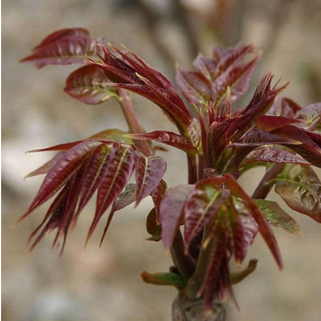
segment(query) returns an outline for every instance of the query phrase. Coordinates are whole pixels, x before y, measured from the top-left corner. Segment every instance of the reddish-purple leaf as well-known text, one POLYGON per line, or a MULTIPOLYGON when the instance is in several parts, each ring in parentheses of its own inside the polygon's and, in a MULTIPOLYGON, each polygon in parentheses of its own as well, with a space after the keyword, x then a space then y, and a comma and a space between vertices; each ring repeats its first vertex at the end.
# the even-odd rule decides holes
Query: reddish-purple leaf
POLYGON ((250 163, 259 162, 284 163, 288 163, 306 165, 307 165, 311 164, 301 157, 297 155, 284 150, 272 147, 261 147, 263 148, 258 148, 253 151, 250 153, 245 161, 246 164, 250 163))
POLYGON ((55 155, 54 158, 53 158, 37 169, 28 174, 25 178, 33 177, 34 176, 48 173, 48 172, 64 155, 65 151, 62 151, 55 155))
POLYGON ((194 61, 193 64, 196 70, 199 72, 210 81, 214 80, 216 76, 216 73, 217 63, 214 59, 207 57, 206 57, 202 55, 200 53, 194 61))
POLYGON ((157 103, 173 120, 180 128, 184 128, 190 124, 193 119, 191 114, 187 107, 184 104, 181 99, 178 95, 174 95, 170 92, 165 89, 161 88, 157 86, 148 79, 146 78, 140 77, 155 96, 157 103))
POLYGON ((177 134, 173 132, 161 131, 152 131, 154 132, 139 134, 129 134, 125 136, 127 137, 138 140, 151 140, 159 142, 175 147, 184 151, 190 154, 194 154, 198 151, 197 150, 191 143, 188 139, 181 135, 177 134))
POLYGON ((223 72, 235 66, 247 55, 253 52, 255 48, 251 45, 246 45, 248 46, 240 46, 235 48, 229 49, 225 49, 217 47, 214 47, 212 52, 214 60, 217 61, 217 69, 219 72, 223 72))
POLYGON ((30 235, 29 242, 33 237, 43 225, 48 218, 48 221, 31 246, 31 250, 38 244, 45 234, 47 232, 52 230, 57 229, 56 235, 52 247, 56 248, 60 246, 59 242, 62 236, 62 241, 60 255, 62 255, 64 248, 71 221, 73 217, 78 200, 78 198, 80 191, 82 179, 84 172, 84 167, 81 167, 77 172, 65 186, 59 194, 53 203, 50 207, 43 221, 34 232, 30 235))
POLYGON ((224 263, 226 259, 227 254, 226 252, 228 244, 228 235, 224 227, 218 227, 216 231, 214 231, 215 235, 212 246, 209 259, 209 263, 203 281, 202 285, 198 292, 199 296, 204 292, 205 300, 205 308, 204 306, 206 312, 212 312, 212 307, 214 296, 221 297, 222 295, 219 284, 219 280, 223 273, 222 268, 228 270, 228 265, 224 263))
POLYGON ((83 140, 78 140, 80 141, 71 142, 67 143, 59 144, 45 148, 31 150, 27 152, 29 153, 39 152, 52 151, 64 151, 69 150, 73 147, 83 142, 83 140))
POLYGON ((66 84, 65 91, 74 98, 83 102, 90 105, 94 105, 102 103, 109 99, 113 97, 117 97, 116 90, 114 87, 109 87, 105 85, 109 80, 103 70, 93 65, 88 65, 78 69, 72 73, 70 75, 67 79, 66 84))
POLYGON ((298 123, 303 123, 299 120, 280 116, 275 116, 261 115, 263 116, 259 116, 255 124, 257 127, 266 131, 272 131, 279 128, 289 125, 295 124, 298 123))
POLYGON ((100 145, 102 143, 95 141, 85 141, 75 146, 65 153, 61 159, 56 163, 48 173, 43 182, 38 192, 28 210, 19 220, 20 221, 34 210, 41 205, 46 201, 53 195, 71 178, 80 167, 86 158, 94 148, 100 145))
MULTIPOLYGON (((34 237, 45 223, 47 222, 49 218, 58 214, 59 216, 59 213, 63 208, 64 201, 68 191, 69 187, 65 186, 58 194, 50 206, 44 218, 37 228, 31 234, 28 239, 28 244, 31 242, 34 237)), ((37 238, 34 242, 31 249, 35 247, 38 242, 39 244, 39 242, 45 234, 46 231, 43 229, 41 233, 37 236, 37 238)))
POLYGON ((88 30, 81 28, 66 28, 54 32, 49 35, 37 46, 32 50, 35 50, 50 43, 54 42, 63 38, 73 36, 85 36, 89 37, 90 35, 88 30))
POLYGON ((46 41, 43 45, 36 47, 34 51, 28 56, 21 60, 21 62, 33 62, 39 68, 48 65, 65 65, 75 63, 83 63, 86 55, 90 56, 96 53, 96 41, 91 39, 87 36, 79 34, 80 35, 68 35, 63 37, 59 37, 54 41, 46 41))
POLYGON ((143 60, 136 56, 134 61, 126 55, 121 55, 122 59, 116 57, 111 51, 101 45, 100 47, 103 53, 101 57, 103 62, 96 62, 90 59, 87 59, 87 63, 98 67, 102 69, 113 83, 105 84, 109 86, 114 86, 130 90, 147 98, 154 102, 162 108, 170 119, 178 126, 180 132, 184 133, 185 129, 190 123, 192 119, 192 115, 179 96, 177 92, 166 78, 152 68, 149 67, 143 60))
MULTIPOLYGON (((112 153, 111 154, 112 147, 104 144, 102 144, 96 148, 93 153, 89 161, 88 167, 84 175, 82 185, 80 196, 78 209, 74 219, 73 224, 75 224, 79 214, 81 212, 88 202, 101 183, 104 177, 106 169, 110 160, 112 153)), ((117 144, 115 148, 119 148, 117 144)))
POLYGON ((284 89, 285 89, 288 84, 286 84, 280 87, 277 87, 278 83, 272 87, 271 84, 273 77, 271 74, 266 74, 262 79, 259 84, 250 102, 246 108, 241 112, 239 124, 240 134, 243 133, 248 129, 254 125, 258 117, 265 114, 269 110, 273 103, 276 96, 284 89))
POLYGON ((230 196, 229 190, 224 190, 220 191, 215 187, 210 179, 206 179, 197 183, 194 188, 189 195, 184 208, 185 224, 185 240, 187 245, 191 242, 194 237, 198 235, 208 222, 213 219, 216 214, 222 205, 224 205, 230 196))
POLYGON ((238 183, 233 177, 229 175, 224 175, 227 187, 230 189, 233 195, 240 198, 249 211, 248 214, 252 216, 258 225, 260 233, 268 246, 278 265, 281 270, 282 268, 282 261, 277 242, 273 233, 265 217, 249 195, 248 196, 238 183))
POLYGON ((211 85, 209 80, 204 76, 201 73, 197 72, 184 71, 178 68, 176 74, 176 80, 184 95, 188 101, 192 104, 198 105, 202 105, 209 101, 211 97, 211 85))
POLYGON ((321 116, 321 103, 316 103, 318 104, 312 104, 305 107, 300 110, 296 113, 296 118, 304 120, 309 126, 317 120, 320 120, 321 116))
POLYGON ((126 207, 135 202, 136 198, 136 185, 131 183, 125 187, 125 189, 120 195, 114 203, 112 207, 113 212, 114 211, 118 211, 126 207))
POLYGON ((164 196, 166 193, 167 189, 167 185, 165 181, 163 180, 161 180, 158 185, 157 188, 152 191, 151 196, 153 200, 155 208, 156 214, 156 219, 158 223, 160 221, 159 218, 160 205, 164 196))
POLYGON ((253 242, 256 235, 258 231, 258 225, 251 215, 249 215, 245 206, 234 197, 231 203, 231 208, 229 214, 229 223, 232 235, 235 261, 238 263, 242 263, 247 253, 250 246, 253 242))
POLYGON ((286 231, 293 234, 300 235, 302 236, 302 233, 298 224, 295 220, 280 207, 278 203, 271 201, 260 199, 255 200, 255 202, 258 206, 267 219, 268 222, 273 226, 280 227, 284 229, 286 231))
POLYGON ((193 185, 188 185, 180 185, 169 190, 164 197, 160 205, 160 221, 162 228, 162 239, 164 243, 165 248, 168 250, 183 220, 183 209, 189 193, 190 193, 193 188, 193 185))
POLYGON ((91 136, 86 139, 92 139, 102 141, 110 141, 122 143, 125 143, 129 145, 132 145, 133 143, 131 139, 125 136, 129 133, 124 131, 123 131, 116 128, 114 129, 110 129, 102 131, 91 136))
POLYGON ((276 101, 271 108, 268 113, 271 115, 286 117, 291 118, 295 118, 295 115, 300 109, 301 111, 302 107, 292 100, 288 98, 283 98, 276 101))
POLYGON ((116 200, 126 185, 134 169, 135 162, 134 161, 135 156, 133 151, 131 148, 120 145, 119 147, 112 151, 112 155, 108 161, 105 176, 104 174, 103 180, 98 189, 97 202, 95 215, 92 223, 89 230, 86 243, 88 242, 96 226, 101 217, 112 203, 116 200))
POLYGON ((226 94, 228 87, 230 88, 231 92, 231 100, 234 101, 241 97, 248 89, 252 76, 258 61, 259 56, 248 63, 228 69, 215 79, 211 86, 212 100, 221 102, 226 94))
POLYGON ((315 133, 309 132, 301 128, 296 127, 291 125, 288 125, 273 131, 272 133, 286 139, 293 139, 300 142, 302 144, 294 146, 288 146, 308 161, 312 164, 318 167, 321 167, 321 136, 315 133))
POLYGON ((282 173, 278 176, 275 188, 276 193, 278 193, 287 204, 291 208, 299 212, 309 216, 317 222, 321 223, 321 183, 318 177, 311 167, 296 165, 286 165, 282 173))
POLYGON ((101 246, 104 239, 106 235, 112 220, 114 216, 115 212, 126 207, 136 201, 136 185, 134 184, 128 184, 123 192, 122 192, 114 203, 110 212, 108 216, 106 224, 101 238, 100 245, 101 246))
POLYGON ((197 105, 205 105, 210 101, 221 102, 229 89, 231 93, 230 97, 233 102, 247 91, 251 78, 259 57, 257 57, 251 61, 243 64, 240 64, 244 57, 255 50, 252 46, 244 46, 229 50, 225 50, 218 48, 213 48, 213 59, 204 57, 199 55, 194 62, 197 72, 184 71, 178 68, 176 76, 177 82, 181 89, 184 95, 190 103, 197 105))
POLYGON ((66 200, 65 201, 63 214, 60 219, 57 228, 58 230, 52 247, 59 246, 58 242, 60 237, 63 236, 63 243, 61 246, 61 250, 60 255, 62 255, 64 248, 66 240, 67 235, 75 212, 78 201, 78 199, 81 189, 83 176, 85 172, 86 166, 82 166, 76 175, 71 179, 70 183, 70 187, 66 196, 66 200))
POLYGON ((281 145, 301 145, 301 142, 299 140, 295 140, 296 137, 293 137, 293 140, 290 136, 288 137, 280 136, 276 134, 268 132, 265 131, 256 127, 253 128, 247 132, 245 134, 241 139, 233 143, 232 146, 251 146, 272 145, 276 144, 281 145))
POLYGON ((147 240, 151 241, 155 241, 157 242, 161 240, 161 226, 157 218, 157 215, 155 207, 149 212, 149 213, 146 220, 146 226, 147 232, 152 236, 147 239, 147 240))
POLYGON ((198 151, 201 145, 201 127, 199 121, 195 118, 193 118, 189 125, 187 129, 187 133, 185 133, 185 137, 186 135, 192 144, 198 151))
POLYGON ((136 170, 135 174, 136 182, 136 207, 140 203, 142 199, 143 199, 156 189, 162 179, 164 174, 166 170, 166 162, 162 157, 158 156, 154 156, 146 157, 141 153, 137 155, 136 162, 136 170))
POLYGON ((216 168, 216 164, 221 154, 230 142, 231 137, 234 133, 234 125, 237 120, 233 119, 229 119, 229 120, 221 122, 213 122, 210 126, 208 132, 207 138, 207 142, 208 156, 211 167, 216 168))
POLYGON ((116 52, 135 69, 138 74, 149 79, 157 85, 167 90, 174 95, 178 96, 177 91, 171 82, 163 75, 161 73, 150 66, 142 59, 133 52, 126 48, 126 53, 121 51, 112 45, 112 49, 116 52))

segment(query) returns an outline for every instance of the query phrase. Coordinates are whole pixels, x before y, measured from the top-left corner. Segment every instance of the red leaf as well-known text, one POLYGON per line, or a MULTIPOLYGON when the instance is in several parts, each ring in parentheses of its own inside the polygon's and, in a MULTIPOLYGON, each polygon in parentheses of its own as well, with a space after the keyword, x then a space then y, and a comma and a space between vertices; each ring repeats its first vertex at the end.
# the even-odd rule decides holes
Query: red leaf
POLYGON ((251 45, 246 45, 248 46, 240 46, 235 48, 229 49, 225 49, 218 47, 214 47, 213 50, 213 57, 217 62, 217 70, 221 72, 223 72, 231 68, 239 63, 247 55, 253 52, 255 48, 251 45))
POLYGON ((298 123, 303 123, 299 120, 280 116, 273 116, 261 115, 263 116, 259 116, 256 122, 256 126, 259 128, 269 132, 282 127, 298 123))
MULTIPOLYGON (((63 209, 63 205, 66 195, 68 191, 68 187, 65 186, 59 193, 54 200, 50 206, 43 220, 39 226, 35 229, 29 237, 28 240, 28 244, 29 244, 40 229, 46 222, 49 218, 54 216, 58 214, 59 216, 59 212, 63 209)), ((31 250, 37 245, 45 234, 47 230, 43 229, 31 247, 31 250)))
POLYGON ((216 75, 217 62, 213 59, 208 57, 202 56, 204 55, 199 54, 195 60, 194 60, 193 64, 196 70, 202 74, 209 80, 211 81, 215 79, 216 75))
POLYGON ((147 196, 156 189, 162 179, 164 174, 166 170, 166 162, 162 157, 158 156, 154 156, 146 157, 142 154, 138 154, 136 162, 136 174, 135 172, 136 180, 136 207, 141 201, 141 200, 147 196))
POLYGON ((93 153, 89 161, 88 167, 86 172, 83 178, 82 186, 80 196, 78 209, 74 219, 73 224, 75 224, 79 214, 83 209, 91 198, 94 193, 102 182, 109 163, 113 154, 112 154, 111 150, 118 148, 118 145, 112 149, 112 147, 104 144, 102 144, 96 148, 93 153))
POLYGON ((240 133, 244 133, 247 129, 254 125, 258 117, 266 113, 271 107, 273 103, 275 98, 288 84, 286 84, 280 87, 277 87, 278 82, 274 87, 271 87, 271 83, 273 78, 271 74, 266 74, 262 79, 255 92, 252 99, 246 108, 242 111, 240 115, 239 128, 241 129, 240 133))
POLYGON ((157 222, 161 221, 159 219, 160 205, 166 193, 167 189, 167 185, 165 181, 163 180, 161 180, 157 187, 151 194, 154 203, 156 214, 156 220, 157 222))
POLYGON ((81 28, 66 28, 54 32, 49 35, 37 46, 32 50, 35 50, 50 43, 54 42, 63 38, 73 36, 85 36, 89 37, 89 35, 90 35, 88 30, 81 28))
POLYGON ((276 193, 278 193, 287 204, 291 208, 310 217, 321 224, 321 183, 318 177, 311 167, 296 165, 286 165, 282 173, 278 176, 275 188, 276 193))
POLYGON ((310 125, 318 119, 320 120, 321 116, 321 103, 316 103, 318 104, 312 104, 305 107, 300 110, 296 113, 296 117, 305 121, 309 125, 310 125))
POLYGON ((187 200, 184 208, 185 224, 185 237, 186 245, 189 245, 193 238, 197 236, 202 230, 209 221, 212 220, 222 205, 224 205, 230 196, 229 190, 224 190, 220 191, 215 187, 213 187, 213 183, 210 179, 206 179, 197 183, 194 188, 190 193, 187 200))
POLYGON ((251 46, 244 46, 229 50, 225 50, 218 48, 213 48, 213 59, 207 58, 199 55, 194 62, 197 72, 184 71, 178 68, 176 76, 177 82, 181 89, 184 95, 190 103, 198 105, 205 105, 210 101, 218 102, 222 101, 229 87, 230 88, 232 101, 236 100, 244 94, 247 90, 254 70, 259 57, 258 57, 247 63, 240 64, 243 58, 255 49, 251 46))
POLYGON ((103 70, 93 65, 88 65, 78 69, 69 75, 66 82, 66 86, 64 90, 70 95, 74 98, 83 102, 90 105, 94 105, 102 103, 109 99, 113 97, 117 97, 116 90, 114 87, 110 87, 105 85, 109 80, 103 70))
POLYGON ((180 185, 169 190, 164 197, 160 205, 160 221, 162 228, 162 239, 164 243, 165 248, 168 249, 172 243, 175 236, 183 219, 183 209, 189 193, 190 193, 193 188, 193 185, 180 185))
POLYGON ((211 167, 216 168, 216 164, 224 150, 230 142, 232 137, 235 132, 234 128, 236 128, 235 124, 238 120, 233 118, 222 122, 213 122, 210 126, 208 131, 207 140, 208 157, 211 167))
POLYGON ((229 86, 231 90, 231 100, 234 101, 241 97, 248 89, 252 76, 257 64, 259 57, 258 57, 247 63, 227 70, 218 77, 214 81, 211 86, 212 98, 213 101, 222 101, 222 99, 225 95, 229 86))
POLYGON ((116 211, 117 211, 126 207, 136 201, 136 185, 134 184, 128 184, 125 189, 119 196, 117 200, 114 203, 110 212, 101 238, 100 245, 101 246, 104 239, 108 230, 114 215, 116 211))
POLYGON ((192 104, 198 105, 202 105, 209 101, 211 97, 211 85, 208 79, 204 77, 200 72, 194 72, 184 71, 178 68, 176 74, 176 80, 184 95, 188 101, 192 104))
POLYGON ((149 213, 146 220, 146 226, 147 232, 151 235, 147 240, 151 241, 155 241, 157 242, 161 240, 161 226, 157 217, 157 212, 156 214, 155 206, 149 213))
POLYGON ((48 218, 50 218, 31 246, 31 250, 38 244, 45 234, 47 232, 52 230, 57 229, 56 235, 52 247, 56 248, 60 246, 59 241, 62 236, 63 242, 61 248, 60 255, 62 255, 70 225, 74 214, 78 199, 80 191, 82 178, 84 173, 84 167, 81 167, 75 175, 71 179, 64 188, 59 194, 53 203, 50 207, 43 221, 34 232, 30 235, 29 242, 33 237, 43 225, 48 218))
POLYGON ((123 52, 117 49, 116 47, 112 46, 113 51, 114 50, 126 61, 135 69, 138 74, 149 79, 157 85, 167 90, 173 94, 173 95, 177 95, 177 91, 173 85, 166 77, 156 70, 150 66, 142 59, 133 52, 126 48, 126 53, 123 52), (128 56, 131 55, 134 59, 128 56))
POLYGON ((60 152, 56 155, 50 160, 46 163, 37 169, 28 174, 25 178, 33 177, 34 176, 48 173, 49 170, 63 157, 65 152, 63 151, 61 152, 60 152))
POLYGON ((83 142, 83 140, 78 140, 80 141, 71 142, 67 143, 59 144, 45 148, 31 150, 27 152, 29 153, 39 152, 50 151, 64 151, 68 150, 77 145, 83 142))
POLYGON ((105 85, 120 87, 137 93, 149 99, 161 107, 167 115, 178 127, 181 132, 184 133, 185 128, 189 125, 192 119, 192 115, 179 96, 173 85, 163 76, 150 67, 138 57, 133 55, 135 59, 135 61, 114 48, 121 56, 123 60, 115 56, 111 51, 101 45, 100 47, 104 55, 100 58, 104 61, 101 63, 88 59, 87 63, 101 68, 114 83, 109 83, 105 85))
POLYGON ((158 87, 149 80, 150 79, 140 77, 155 96, 158 105, 166 112, 179 128, 184 128, 188 126, 191 122, 193 118, 192 117, 190 112, 184 104, 181 99, 178 95, 174 95, 170 92, 165 89, 158 87))
POLYGON ((219 228, 214 232, 216 236, 213 241, 212 248, 210 253, 209 264, 207 268, 205 276, 201 287, 198 292, 198 294, 205 293, 205 311, 209 312, 212 310, 212 306, 213 300, 215 296, 221 296, 219 282, 220 278, 224 272, 224 268, 228 270, 228 266, 226 263, 226 251, 228 243, 228 236, 224 228, 219 228))
POLYGON ((309 162, 317 167, 321 167, 321 136, 317 134, 309 132, 301 128, 296 127, 291 125, 288 125, 273 131, 273 134, 278 135, 283 138, 290 139, 294 139, 302 143, 296 146, 293 145, 289 147, 299 154, 309 162))
POLYGON ((251 152, 248 156, 246 160, 245 159, 246 164, 250 162, 261 162, 282 163, 291 163, 296 164, 309 165, 310 163, 306 161, 306 160, 299 156, 284 150, 272 147, 261 147, 263 148, 258 148, 251 152))
POLYGON ((234 197, 232 203, 231 201, 231 206, 229 222, 233 239, 234 256, 237 263, 242 263, 247 253, 250 246, 253 242, 256 235, 258 231, 258 226, 255 220, 248 214, 246 209, 242 203, 235 198, 234 197))
POLYGON ((94 148, 100 145, 102 143, 95 141, 85 141, 75 146, 65 153, 61 159, 56 163, 48 173, 43 182, 38 192, 28 210, 19 220, 20 221, 28 215, 34 210, 41 205, 46 201, 60 189, 75 173, 80 167, 86 158, 94 148))
POLYGON ((136 185, 131 183, 132 184, 128 184, 125 189, 114 203, 112 207, 113 212, 114 211, 117 211, 122 209, 135 202, 136 198, 136 185))
POLYGON ((22 59, 21 62, 34 62, 37 67, 40 68, 47 65, 65 65, 75 63, 83 63, 86 54, 89 56, 94 54, 96 50, 96 41, 91 39, 86 35, 82 32, 74 34, 70 34, 62 32, 60 35, 55 36, 46 38, 43 43, 36 47, 30 55, 22 59))
POLYGON ((163 143, 180 149, 190 154, 195 154, 198 150, 192 145, 188 139, 181 135, 176 134, 176 133, 164 131, 153 131, 153 132, 141 134, 129 134, 125 136, 130 138, 138 140, 151 140, 163 143))
POLYGON ((103 180, 98 189, 97 202, 95 215, 92 223, 89 230, 86 243, 88 242, 97 224, 101 217, 112 203, 116 200, 126 185, 134 169, 135 162, 134 161, 134 153, 132 149, 124 146, 120 146, 112 151, 112 155, 108 161, 105 177, 104 175, 103 180))
POLYGON ((272 145, 276 144, 281 145, 291 145, 289 146, 296 145, 301 145, 301 142, 298 140, 293 140, 297 137, 293 137, 289 136, 289 137, 280 136, 273 132, 274 133, 267 132, 260 129, 256 127, 254 127, 254 128, 245 133, 245 135, 239 140, 233 143, 232 146, 251 146, 272 145))
POLYGON ((269 223, 273 226, 280 227, 284 229, 286 231, 293 234, 300 235, 302 236, 302 233, 298 224, 295 220, 280 207, 278 203, 261 199, 258 199, 254 201, 258 206, 267 219, 269 223))
POLYGON ((278 265, 281 270, 282 268, 282 261, 277 242, 273 233, 264 216, 260 210, 254 202, 250 196, 248 196, 240 186, 236 180, 229 175, 225 175, 226 185, 231 191, 233 195, 239 197, 244 203, 244 204, 248 209, 250 214, 254 219, 258 225, 260 233, 268 246, 278 265))
POLYGON ((115 128, 113 129, 104 130, 89 137, 86 139, 92 139, 102 141, 110 141, 114 142, 125 143, 129 145, 133 144, 132 140, 124 136, 128 134, 128 132, 123 131, 116 128, 115 128))

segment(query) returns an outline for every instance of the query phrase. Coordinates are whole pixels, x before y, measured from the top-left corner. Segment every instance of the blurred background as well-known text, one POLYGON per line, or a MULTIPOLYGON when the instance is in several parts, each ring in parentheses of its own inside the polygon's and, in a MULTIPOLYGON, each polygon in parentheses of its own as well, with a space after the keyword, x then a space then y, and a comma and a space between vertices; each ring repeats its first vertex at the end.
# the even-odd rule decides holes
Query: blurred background
MULTIPOLYGON (((17 63, 50 32, 67 27, 82 27, 90 30, 92 37, 101 37, 116 45, 124 44, 174 81, 174 66, 177 61, 184 68, 191 68, 193 59, 199 52, 210 55, 212 45, 232 46, 238 43, 252 43, 264 52, 255 75, 256 81, 269 70, 284 82, 292 81, 285 94, 303 105, 321 101, 321 0, 315 0, 100 0, 85 1, 81 0, 48 1, 34 0, 2 0, 2 318, 6 321, 120 321, 163 321, 170 320, 171 304, 176 294, 174 289, 143 284, 139 275, 143 270, 154 272, 166 271, 171 263, 170 257, 166 255, 161 243, 146 242, 145 219, 151 205, 148 200, 140 205, 134 212, 132 207, 117 214, 101 249, 99 243, 103 225, 103 221, 85 250, 84 242, 93 214, 93 204, 88 206, 75 229, 68 238, 63 258, 50 250, 53 235, 47 235, 32 253, 28 253, 25 241, 39 223, 45 211, 45 205, 16 227, 12 226, 27 208, 41 183, 41 177, 23 180, 25 175, 49 159, 51 153, 25 154, 27 150, 80 139, 107 128, 127 129, 117 105, 112 102, 97 106, 88 106, 72 99, 63 92, 65 78, 75 67, 47 67, 38 71, 28 64, 17 63)), ((286 268, 279 272, 268 250, 258 236, 248 259, 255 257, 259 259, 258 268, 250 277, 234 288, 241 310, 240 314, 233 305, 228 307, 228 320, 293 321, 301 320, 318 321, 321 317, 321 227, 304 215, 294 214, 306 237, 302 238, 275 229, 286 268)), ((147 132, 156 129, 174 130, 159 109, 147 101, 133 95, 133 100, 139 117, 147 132)), ((186 164, 181 162, 181 152, 171 149, 163 154, 168 164, 168 170, 165 178, 169 186, 185 183, 186 164)), ((262 173, 258 171, 243 178, 246 189, 251 192, 262 173)))

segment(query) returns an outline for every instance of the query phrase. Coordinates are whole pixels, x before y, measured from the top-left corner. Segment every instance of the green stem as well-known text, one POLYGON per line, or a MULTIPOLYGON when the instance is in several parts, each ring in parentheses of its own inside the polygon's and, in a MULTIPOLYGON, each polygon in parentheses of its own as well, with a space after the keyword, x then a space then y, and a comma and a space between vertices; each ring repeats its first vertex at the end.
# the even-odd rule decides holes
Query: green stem
MULTIPOLYGON (((117 91, 119 98, 119 100, 122 110, 124 116, 128 125, 129 129, 131 133, 136 133, 140 134, 143 133, 142 127, 139 123, 133 106, 128 95, 124 89, 118 88, 117 91)), ((141 149, 141 150, 145 156, 150 156, 154 153, 153 152, 149 145, 147 141, 134 140, 136 146, 141 149)))

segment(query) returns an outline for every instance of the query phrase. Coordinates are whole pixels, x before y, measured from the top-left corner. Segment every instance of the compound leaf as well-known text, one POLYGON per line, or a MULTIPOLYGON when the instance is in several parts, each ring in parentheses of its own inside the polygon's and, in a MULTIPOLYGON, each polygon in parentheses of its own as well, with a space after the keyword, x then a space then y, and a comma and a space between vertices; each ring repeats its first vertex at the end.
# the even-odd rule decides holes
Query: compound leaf
POLYGON ((260 199, 258 199, 254 201, 258 206, 267 219, 269 223, 273 226, 280 227, 284 229, 286 231, 293 234, 299 235, 303 236, 299 226, 297 222, 278 205, 278 203, 271 201, 260 199))
POLYGON ((109 80, 103 70, 93 65, 88 65, 80 68, 76 70, 70 74, 66 81, 66 85, 64 89, 69 95, 78 100, 90 105, 94 105, 102 103, 113 97, 117 97, 116 91, 116 87, 110 87, 105 85, 109 80))
POLYGON ((285 166, 285 167, 281 174, 278 176, 275 188, 276 193, 278 193, 287 204, 291 208, 310 217, 321 224, 321 183, 318 177, 311 167, 296 165, 289 165, 291 164, 285 166))

